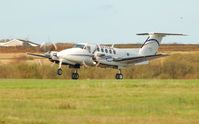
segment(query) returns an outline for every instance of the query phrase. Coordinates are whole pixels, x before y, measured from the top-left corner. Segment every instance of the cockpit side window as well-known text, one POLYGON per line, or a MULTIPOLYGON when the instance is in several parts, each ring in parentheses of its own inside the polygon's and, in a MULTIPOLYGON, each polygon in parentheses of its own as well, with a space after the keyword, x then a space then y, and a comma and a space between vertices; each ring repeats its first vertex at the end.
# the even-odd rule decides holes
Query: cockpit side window
POLYGON ((105 49, 101 48, 101 52, 104 52, 104 50, 105 49))

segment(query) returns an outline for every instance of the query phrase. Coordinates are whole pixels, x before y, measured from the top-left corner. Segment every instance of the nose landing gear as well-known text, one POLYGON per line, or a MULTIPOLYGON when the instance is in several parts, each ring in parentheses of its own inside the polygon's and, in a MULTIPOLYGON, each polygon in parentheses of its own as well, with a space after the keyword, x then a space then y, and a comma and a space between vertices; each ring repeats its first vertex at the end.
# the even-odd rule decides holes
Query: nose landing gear
MULTIPOLYGON (((75 80, 79 79, 79 75, 77 71, 78 70, 74 70, 76 71, 71 74, 71 79, 75 80)), ((58 69, 57 71, 57 75, 59 75, 59 76, 63 74, 63 73, 62 69, 58 69)))
POLYGON ((59 67, 57 71, 57 75, 62 75, 62 68, 61 70, 62 61, 64 60, 60 59, 59 63, 59 67))
POLYGON ((62 75, 62 69, 60 67, 57 71, 57 75, 62 75))
MULTIPOLYGON (((74 80, 75 80, 79 79, 79 75, 77 71, 80 67, 80 65, 70 65, 69 68, 72 68, 76 70, 71 74, 71 78, 74 80)), ((57 75, 59 75, 59 76, 63 74, 62 67, 61 69, 62 61, 61 59, 59 62, 59 68, 57 70, 57 75)))

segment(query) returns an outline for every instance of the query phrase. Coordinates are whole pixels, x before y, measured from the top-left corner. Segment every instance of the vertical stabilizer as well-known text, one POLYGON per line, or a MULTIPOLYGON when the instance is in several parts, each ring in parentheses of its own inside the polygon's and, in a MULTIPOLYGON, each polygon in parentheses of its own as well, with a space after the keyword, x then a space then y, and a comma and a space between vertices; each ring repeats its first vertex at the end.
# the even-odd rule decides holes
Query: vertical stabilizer
POLYGON ((138 35, 142 35, 140 36, 145 35, 149 36, 148 37, 146 41, 144 43, 139 51, 139 55, 143 56, 154 55, 156 54, 160 46, 161 42, 163 38, 164 37, 168 35, 181 36, 186 36, 183 34, 179 34, 163 33, 142 33, 140 34, 136 34, 138 35))

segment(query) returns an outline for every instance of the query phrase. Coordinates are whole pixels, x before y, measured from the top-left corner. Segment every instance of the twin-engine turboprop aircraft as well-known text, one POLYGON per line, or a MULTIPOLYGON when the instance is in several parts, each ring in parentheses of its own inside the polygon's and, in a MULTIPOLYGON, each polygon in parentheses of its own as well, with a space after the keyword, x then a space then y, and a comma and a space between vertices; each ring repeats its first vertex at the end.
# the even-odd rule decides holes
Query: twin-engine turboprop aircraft
POLYGON ((51 51, 41 55, 39 54, 28 53, 28 55, 36 56, 46 58, 50 60, 50 61, 59 65, 57 72, 58 75, 62 75, 62 65, 67 65, 75 70, 72 74, 71 78, 77 80, 75 79, 79 79, 79 75, 77 70, 82 66, 87 66, 85 67, 94 66, 106 68, 111 68, 118 69, 118 73, 116 73, 115 78, 118 79, 123 79, 123 75, 121 71, 121 69, 128 68, 133 65, 137 65, 148 64, 149 60, 157 59, 158 58, 168 56, 164 54, 157 54, 157 52, 163 37, 171 35, 182 36, 185 34, 158 33, 141 33, 136 35, 147 35, 148 37, 144 43, 141 48, 134 48, 128 49, 114 48, 114 46, 110 47, 102 45, 96 45, 84 43, 77 44, 72 48, 66 49, 59 52, 57 51, 51 51))

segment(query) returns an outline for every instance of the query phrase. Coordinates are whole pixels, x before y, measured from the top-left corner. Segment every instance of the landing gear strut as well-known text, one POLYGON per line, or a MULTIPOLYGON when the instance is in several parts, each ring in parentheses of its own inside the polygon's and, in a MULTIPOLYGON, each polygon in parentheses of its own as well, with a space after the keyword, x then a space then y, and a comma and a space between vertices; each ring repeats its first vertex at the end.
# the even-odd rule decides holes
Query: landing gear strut
POLYGON ((79 79, 79 75, 76 69, 75 72, 72 73, 71 77, 74 81, 75 80, 79 79))
POLYGON ((62 71, 61 67, 62 63, 62 59, 60 59, 59 63, 59 67, 57 71, 57 75, 62 75, 62 71))
POLYGON ((123 78, 123 73, 122 75, 121 70, 120 68, 118 73, 116 73, 115 78, 115 79, 120 80, 124 79, 123 78))

